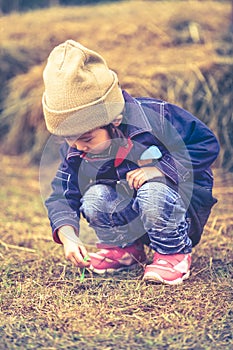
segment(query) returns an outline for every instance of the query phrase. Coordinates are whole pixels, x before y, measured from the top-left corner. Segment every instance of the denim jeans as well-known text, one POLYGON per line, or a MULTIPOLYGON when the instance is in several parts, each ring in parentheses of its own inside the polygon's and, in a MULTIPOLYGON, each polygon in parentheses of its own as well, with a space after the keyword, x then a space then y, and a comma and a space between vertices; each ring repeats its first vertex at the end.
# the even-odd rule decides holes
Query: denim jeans
POLYGON ((181 197, 177 192, 165 184, 158 182, 147 182, 141 186, 135 194, 131 195, 125 191, 118 191, 115 187, 102 184, 97 184, 90 187, 85 193, 82 199, 81 211, 83 215, 95 231, 99 241, 104 244, 124 247, 125 246, 131 244, 147 232, 150 240, 150 245, 152 249, 162 254, 189 253, 192 249, 192 243, 188 235, 188 224, 186 220, 186 209, 181 197))

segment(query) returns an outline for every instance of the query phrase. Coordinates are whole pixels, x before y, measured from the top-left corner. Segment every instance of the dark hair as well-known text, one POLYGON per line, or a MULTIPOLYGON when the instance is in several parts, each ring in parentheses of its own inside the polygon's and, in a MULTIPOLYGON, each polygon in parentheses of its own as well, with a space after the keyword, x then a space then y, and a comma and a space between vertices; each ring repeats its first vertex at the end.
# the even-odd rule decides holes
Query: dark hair
POLYGON ((107 125, 100 128, 106 129, 108 131, 110 138, 114 140, 115 139, 117 144, 122 146, 126 146, 127 144, 127 140, 125 136, 121 130, 112 123, 111 123, 107 125))

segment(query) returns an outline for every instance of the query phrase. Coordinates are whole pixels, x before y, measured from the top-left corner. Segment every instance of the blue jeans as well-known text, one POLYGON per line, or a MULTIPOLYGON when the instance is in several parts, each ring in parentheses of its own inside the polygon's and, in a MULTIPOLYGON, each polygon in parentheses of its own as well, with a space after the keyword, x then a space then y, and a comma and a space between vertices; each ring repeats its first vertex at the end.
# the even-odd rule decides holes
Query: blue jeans
POLYGON ((149 182, 142 185, 134 196, 124 191, 118 191, 112 186, 101 184, 97 184, 90 187, 85 193, 82 200, 81 212, 92 228, 93 227, 100 242, 109 245, 119 246, 123 247, 133 243, 137 239, 141 237, 147 232, 150 240, 150 245, 152 249, 162 254, 189 253, 192 249, 192 243, 188 235, 188 224, 186 220, 186 209, 181 197, 177 192, 165 184, 158 182, 149 182))

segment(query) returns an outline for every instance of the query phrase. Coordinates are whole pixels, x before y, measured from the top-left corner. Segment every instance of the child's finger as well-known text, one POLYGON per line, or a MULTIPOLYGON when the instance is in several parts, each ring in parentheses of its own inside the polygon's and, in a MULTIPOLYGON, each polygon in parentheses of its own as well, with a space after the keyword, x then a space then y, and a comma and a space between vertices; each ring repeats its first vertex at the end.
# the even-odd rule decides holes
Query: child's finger
POLYGON ((127 173, 127 180, 130 187, 131 188, 133 188, 138 189, 145 181, 144 176, 145 178, 145 174, 143 170, 139 168, 133 171, 127 173))
POLYGON ((87 267, 90 265, 90 262, 86 261, 86 259, 84 259, 84 257, 80 254, 75 253, 70 259, 73 264, 77 267, 82 267, 80 268, 87 267))
POLYGON ((145 176, 143 172, 139 174, 134 178, 133 187, 136 189, 138 189, 145 181, 144 175, 145 176))
POLYGON ((83 245, 79 247, 82 257, 83 257, 82 262, 83 266, 88 267, 90 264, 90 258, 85 247, 83 245))
POLYGON ((132 189, 134 187, 134 183, 135 177, 138 171, 138 169, 134 169, 136 170, 131 171, 126 174, 126 179, 130 188, 132 189))

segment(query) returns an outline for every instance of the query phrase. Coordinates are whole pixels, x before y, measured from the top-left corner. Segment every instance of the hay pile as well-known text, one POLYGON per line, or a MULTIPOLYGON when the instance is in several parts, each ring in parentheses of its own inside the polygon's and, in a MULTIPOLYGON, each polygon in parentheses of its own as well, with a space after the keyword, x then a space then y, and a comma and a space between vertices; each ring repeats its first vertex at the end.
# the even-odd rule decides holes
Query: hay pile
POLYGON ((2 29, 2 48, 0 52, 0 75, 4 88, 0 93, 1 112, 0 119, 0 133, 1 149, 8 154, 21 154, 27 152, 31 161, 39 161, 48 134, 44 124, 41 106, 41 95, 43 90, 42 73, 47 56, 54 46, 70 38, 78 41, 103 55, 111 68, 118 74, 122 87, 135 96, 150 96, 164 99, 182 106, 196 115, 213 129, 221 142, 222 150, 217 165, 223 165, 226 169, 233 170, 233 142, 232 138, 233 118, 231 114, 232 86, 232 38, 229 30, 231 9, 230 2, 204 1, 189 1, 185 6, 183 1, 172 2, 166 1, 153 2, 149 1, 129 1, 95 6, 47 9, 21 14, 14 14, 0 18, 0 25, 2 29))

